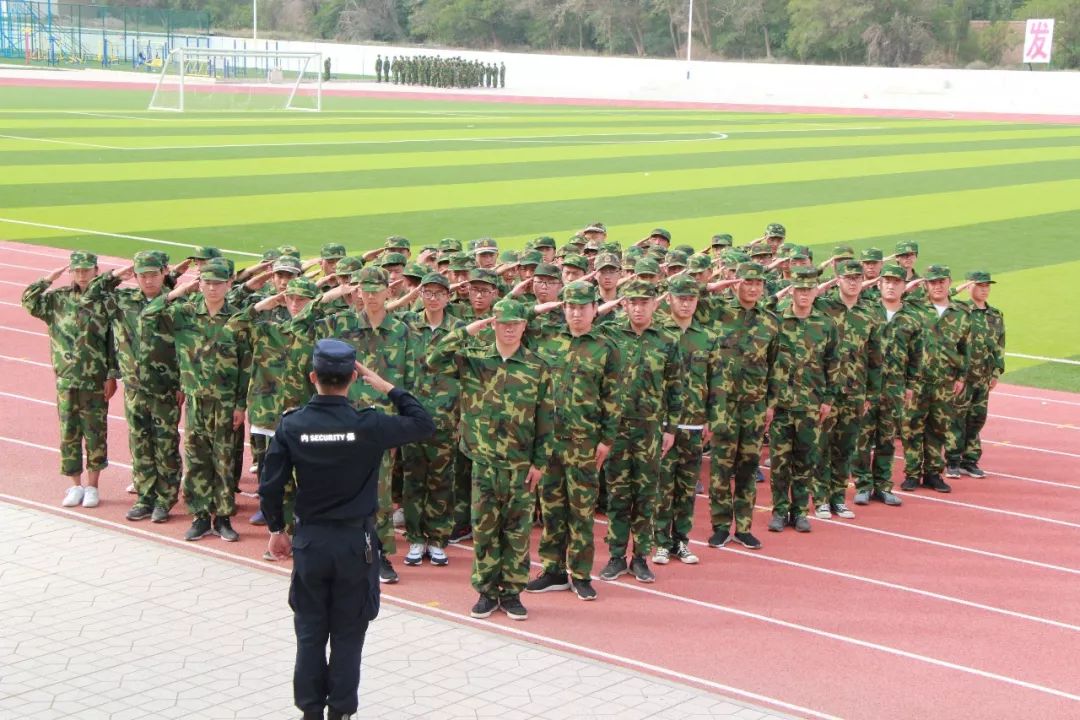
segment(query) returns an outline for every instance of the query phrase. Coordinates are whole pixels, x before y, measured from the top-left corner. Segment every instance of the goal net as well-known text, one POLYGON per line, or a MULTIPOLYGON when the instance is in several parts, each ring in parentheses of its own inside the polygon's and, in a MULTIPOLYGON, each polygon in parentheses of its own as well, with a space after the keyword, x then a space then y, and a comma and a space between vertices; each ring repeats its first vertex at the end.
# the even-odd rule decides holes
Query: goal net
POLYGON ((164 61, 148 109, 180 112, 198 110, 269 110, 321 111, 323 59, 321 53, 213 49, 209 48, 178 48, 170 51, 164 61))

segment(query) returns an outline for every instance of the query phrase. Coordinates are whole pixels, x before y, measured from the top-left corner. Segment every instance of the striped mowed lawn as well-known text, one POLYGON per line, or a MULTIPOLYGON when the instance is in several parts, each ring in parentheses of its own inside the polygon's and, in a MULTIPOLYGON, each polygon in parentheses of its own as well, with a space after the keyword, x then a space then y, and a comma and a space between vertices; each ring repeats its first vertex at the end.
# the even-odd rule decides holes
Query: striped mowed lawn
MULTIPOLYGON (((492 236, 511 249, 542 233, 563 240, 591 221, 605 221, 613 238, 628 244, 660 225, 672 231, 675 242, 704 247, 712 233, 731 232, 739 243, 751 241, 772 221, 786 224, 791 241, 809 245, 823 259, 838 242, 890 251, 898 240, 917 240, 922 248, 918 267, 944 262, 959 279, 969 268, 987 269, 998 279, 990 301, 1006 311, 1010 352, 1080 360, 1076 286, 1080 271, 1080 127, 976 121, 503 104, 326 97, 323 114, 243 111, 174 114, 146 112, 147 91, 0 87, 0 238, 126 255, 154 243, 220 246, 240 258, 286 242, 313 254, 324 241, 343 241, 351 251, 369 250, 390 234, 406 235, 414 244, 492 236)), ((1009 357, 1007 381, 1080 392, 1080 367, 1009 357)))

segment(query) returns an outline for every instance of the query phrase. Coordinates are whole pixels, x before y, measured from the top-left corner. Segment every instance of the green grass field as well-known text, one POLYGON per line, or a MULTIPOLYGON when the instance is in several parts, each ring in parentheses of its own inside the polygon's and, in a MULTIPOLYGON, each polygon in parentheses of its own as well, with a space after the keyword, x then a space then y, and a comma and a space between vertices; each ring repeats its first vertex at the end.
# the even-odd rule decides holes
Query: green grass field
MULTIPOLYGON (((990 301, 1006 312, 1009 352, 1080 360, 1077 304, 1080 299, 1080 126, 663 110, 325 98, 323 114, 274 112, 146 113, 148 91, 0 87, 0 238, 127 255, 149 243, 108 234, 131 235, 184 245, 207 244, 248 254, 288 242, 309 253, 333 239, 356 251, 376 247, 387 234, 405 235, 415 244, 492 236, 511 249, 542 233, 565 239, 591 221, 605 221, 613 239, 632 243, 658 224, 672 230, 675 242, 703 247, 714 232, 731 232, 740 243, 759 236, 768 222, 785 223, 791 241, 810 245, 824 258, 838 242, 890 250, 900 239, 915 239, 923 250, 918 264, 947 263, 957 278, 972 267, 990 270, 998 281, 990 301)), ((1007 381, 1080 392, 1080 366, 1009 358, 1007 381)))

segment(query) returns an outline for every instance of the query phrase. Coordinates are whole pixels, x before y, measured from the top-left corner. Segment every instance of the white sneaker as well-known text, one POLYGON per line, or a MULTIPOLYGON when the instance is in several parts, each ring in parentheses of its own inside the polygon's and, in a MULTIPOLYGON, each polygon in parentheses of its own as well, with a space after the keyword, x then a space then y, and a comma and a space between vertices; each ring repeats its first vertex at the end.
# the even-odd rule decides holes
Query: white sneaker
POLYGON ((653 557, 654 564, 665 565, 669 563, 670 552, 668 548, 662 547, 656 550, 653 557))
POLYGON ((65 494, 62 504, 63 507, 75 507, 79 505, 83 502, 84 494, 84 489, 81 485, 69 487, 65 494))
POLYGON ((411 566, 420 565, 427 549, 427 546, 423 543, 411 543, 409 546, 409 550, 404 559, 404 563, 411 566))
POLYGON ((677 558, 682 562, 686 564, 697 564, 699 560, 698 556, 691 552, 685 542, 680 541, 677 546, 675 553, 677 558))
POLYGON ((258 474, 259 468, 258 464, 257 463, 253 463, 248 469, 248 473, 251 474, 258 474))
POLYGON ((428 554, 432 564, 438 566, 445 566, 450 561, 443 548, 432 546, 428 546, 428 554))
POLYGON ((400 527, 404 526, 405 522, 404 509, 400 507, 394 510, 392 517, 392 522, 395 527, 400 527))
POLYGON ((127 486, 126 491, 129 494, 137 494, 137 491, 134 485, 134 483, 132 483, 127 486))
POLYGON ((838 503, 833 506, 833 509, 838 517, 846 519, 855 519, 855 513, 844 503, 838 503))
POLYGON ((824 503, 817 506, 815 512, 815 516, 819 519, 827 520, 832 518, 832 512, 829 503, 824 503))
POLYGON ((82 507, 87 508, 93 508, 99 505, 100 501, 98 488, 94 487, 86 487, 82 501, 82 507))

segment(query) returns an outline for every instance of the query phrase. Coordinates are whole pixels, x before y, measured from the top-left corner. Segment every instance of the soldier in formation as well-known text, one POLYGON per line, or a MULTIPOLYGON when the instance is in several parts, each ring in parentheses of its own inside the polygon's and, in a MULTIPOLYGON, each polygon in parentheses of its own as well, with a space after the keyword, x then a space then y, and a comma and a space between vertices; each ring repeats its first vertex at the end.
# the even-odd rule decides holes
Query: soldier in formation
POLYGON ((392 76, 394 84, 413 85, 444 88, 505 88, 506 64, 484 63, 478 60, 468 60, 459 56, 451 57, 420 55, 418 56, 395 56, 392 61, 388 58, 383 63, 383 69, 389 66, 392 70, 392 76))

